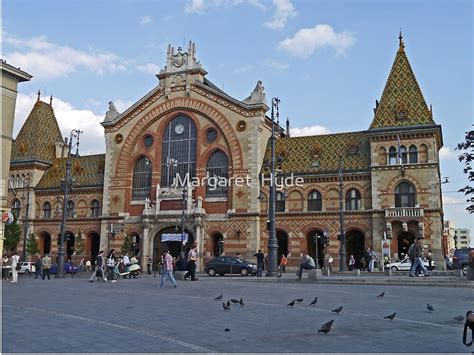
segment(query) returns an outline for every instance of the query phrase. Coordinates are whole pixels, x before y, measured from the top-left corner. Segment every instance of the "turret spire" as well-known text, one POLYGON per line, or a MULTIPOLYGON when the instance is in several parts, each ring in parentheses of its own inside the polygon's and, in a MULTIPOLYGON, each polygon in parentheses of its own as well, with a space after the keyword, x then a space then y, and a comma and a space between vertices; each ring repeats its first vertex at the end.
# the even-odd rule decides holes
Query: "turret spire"
POLYGON ((398 39, 399 37, 399 50, 404 50, 405 46, 403 39, 402 30, 400 29, 399 35, 398 39))
POLYGON ((40 90, 38 90, 37 95, 37 101, 40 101, 40 90))

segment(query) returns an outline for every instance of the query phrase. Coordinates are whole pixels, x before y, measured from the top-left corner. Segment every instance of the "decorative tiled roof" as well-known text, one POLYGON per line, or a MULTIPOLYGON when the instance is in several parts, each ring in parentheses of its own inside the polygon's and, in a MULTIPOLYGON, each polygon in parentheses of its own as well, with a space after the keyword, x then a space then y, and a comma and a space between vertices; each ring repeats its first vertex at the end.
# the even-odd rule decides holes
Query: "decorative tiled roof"
MULTIPOLYGON (((71 156, 71 175, 74 179, 73 188, 84 187, 90 187, 103 186, 104 176, 105 154, 97 154, 99 155, 75 156, 71 156)), ((43 176, 42 178, 35 188, 39 189, 60 189, 61 183, 61 179, 64 179, 66 168, 66 158, 59 158, 54 160, 52 165, 43 176)))
MULTIPOLYGON (((370 143, 364 131, 356 132, 341 133, 322 135, 285 138, 278 138, 276 145, 276 156, 283 156, 282 173, 310 173, 333 172, 338 170, 339 162, 339 156, 343 157, 342 164, 343 170, 359 170, 368 169, 370 165, 370 143)), ((270 141, 269 139, 264 160, 269 161, 270 155, 270 141)))
POLYGON ((56 155, 56 149, 55 144, 62 141, 62 136, 53 110, 51 105, 38 100, 35 104, 27 119, 23 125, 17 137, 12 144, 12 153, 11 158, 12 162, 24 160, 53 161, 56 155))
POLYGON ((400 44, 383 92, 373 120, 370 127, 371 129, 375 128, 401 126, 429 124, 434 124, 431 112, 428 108, 411 66, 405 52, 403 40, 400 33, 400 44))

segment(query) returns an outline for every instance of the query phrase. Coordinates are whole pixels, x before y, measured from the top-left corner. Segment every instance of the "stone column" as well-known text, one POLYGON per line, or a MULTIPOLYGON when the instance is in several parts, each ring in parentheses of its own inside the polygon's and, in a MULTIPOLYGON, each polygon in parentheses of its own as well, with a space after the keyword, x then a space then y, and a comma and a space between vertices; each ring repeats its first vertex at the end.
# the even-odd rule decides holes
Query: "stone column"
POLYGON ((197 217, 196 219, 195 236, 195 242, 197 242, 198 246, 198 254, 197 271, 201 272, 204 268, 203 262, 204 258, 204 234, 202 230, 202 226, 201 217, 197 217))
POLYGON ((140 244, 141 247, 140 252, 140 264, 142 267, 142 271, 144 274, 147 270, 147 255, 152 256, 151 253, 150 232, 151 226, 146 219, 143 224, 143 233, 142 240, 140 244))

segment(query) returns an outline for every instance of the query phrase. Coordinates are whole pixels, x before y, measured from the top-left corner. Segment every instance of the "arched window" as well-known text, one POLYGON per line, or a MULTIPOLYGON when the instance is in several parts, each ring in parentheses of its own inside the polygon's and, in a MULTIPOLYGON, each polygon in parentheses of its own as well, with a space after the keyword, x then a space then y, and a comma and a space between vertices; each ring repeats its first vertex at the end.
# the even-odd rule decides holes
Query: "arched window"
POLYGON ((285 198, 283 193, 278 191, 276 194, 276 199, 275 212, 285 212, 285 198))
POLYGON ((321 211, 322 209, 322 197, 320 192, 316 190, 314 190, 309 193, 308 198, 308 203, 307 210, 310 211, 321 211))
POLYGON ((350 189, 346 194, 346 210, 360 210, 361 208, 361 196, 359 191, 355 189, 350 189))
POLYGON ((167 125, 164 130, 162 146, 162 170, 161 185, 166 187, 171 185, 177 174, 179 173, 180 181, 184 182, 186 176, 191 180, 196 176, 196 159, 197 131, 194 122, 188 117, 180 115, 173 118, 167 125))
POLYGON ((389 165, 397 165, 397 151, 395 147, 390 147, 389 152, 389 165))
POLYGON ((407 164, 407 151, 405 146, 401 146, 400 149, 400 153, 402 162, 400 163, 404 164, 407 164))
POLYGON ((228 159, 225 153, 221 150, 217 150, 212 153, 207 163, 207 176, 210 178, 207 180, 206 193, 206 197, 227 197, 228 189, 227 182, 228 184, 228 159))
POLYGON ((70 200, 67 202, 66 213, 67 218, 74 218, 75 214, 75 203, 71 200, 70 200))
POLYGON ((19 200, 17 199, 15 199, 12 203, 11 207, 11 211, 15 218, 15 219, 19 219, 20 215, 21 208, 21 204, 19 200))
POLYGON ((411 145, 409 148, 409 163, 412 164, 418 163, 418 153, 417 148, 415 145, 411 145))
POLYGON ((387 163, 387 152, 385 147, 380 147, 378 151, 379 163, 379 165, 386 165, 387 163))
POLYGON ((91 217, 98 218, 100 214, 100 205, 98 200, 93 200, 90 207, 91 209, 91 217))
POLYGON ((395 207, 415 207, 416 201, 416 192, 414 187, 411 183, 403 182, 398 184, 395 190, 395 207))
POLYGON ((142 201, 149 197, 151 191, 152 169, 152 165, 150 160, 146 156, 142 156, 136 161, 133 173, 132 198, 132 200, 138 201, 136 200, 142 201))
POLYGON ((50 202, 45 202, 43 205, 43 217, 44 219, 48 219, 51 218, 51 206, 50 202))

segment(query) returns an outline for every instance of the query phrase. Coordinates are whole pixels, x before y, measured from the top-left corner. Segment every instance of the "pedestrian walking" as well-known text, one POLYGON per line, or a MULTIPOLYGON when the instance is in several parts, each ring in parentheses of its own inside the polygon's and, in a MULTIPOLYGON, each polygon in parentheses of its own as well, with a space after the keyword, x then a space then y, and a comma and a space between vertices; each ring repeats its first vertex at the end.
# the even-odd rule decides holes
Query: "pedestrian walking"
POLYGON ((334 260, 332 256, 330 255, 329 254, 328 261, 328 267, 331 274, 332 272, 332 264, 334 260))
POLYGON ((313 258, 306 253, 304 252, 303 254, 302 263, 300 264, 298 276, 297 280, 301 280, 303 271, 305 269, 309 270, 310 269, 315 269, 315 263, 313 258))
POLYGON ((192 282, 198 280, 195 276, 196 269, 197 255, 197 244, 193 243, 192 247, 188 253, 188 271, 185 275, 184 278, 186 281, 188 277, 190 277, 192 282))
POLYGON ((355 259, 353 255, 350 255, 349 261, 348 264, 349 271, 353 271, 355 263, 355 259))
POLYGON ((370 255, 370 266, 369 268, 371 272, 373 271, 375 267, 375 263, 378 259, 376 254, 374 250, 372 249, 371 248, 370 255))
POLYGON ((16 251, 14 251, 11 257, 11 263, 12 279, 11 283, 17 283, 18 277, 18 273, 17 266, 19 263, 20 258, 16 251))
POLYGON ((9 280, 9 272, 11 267, 11 265, 9 269, 9 258, 7 254, 4 254, 2 257, 2 280, 9 280))
POLYGON ((371 254, 371 250, 369 246, 364 253, 363 258, 364 258, 368 273, 372 271, 371 266, 371 261, 372 257, 371 254))
POLYGON ((257 272, 256 276, 258 277, 262 277, 262 273, 264 268, 264 263, 265 257, 261 250, 259 249, 257 253, 253 255, 257 258, 257 272))
POLYGON ((152 260, 153 259, 149 256, 147 256, 147 270, 149 275, 151 274, 152 260))
POLYGON ((432 251, 430 250, 428 250, 428 252, 426 256, 426 260, 427 259, 429 264, 428 269, 430 271, 434 270, 433 269, 432 264, 432 251))
POLYGON ((421 272, 418 276, 421 276, 421 273, 426 277, 430 276, 425 267, 422 260, 423 254, 422 242, 421 238, 417 238, 409 249, 408 252, 410 258, 413 259, 412 264, 409 275, 411 277, 415 277, 417 273, 417 271, 419 268, 421 272))
POLYGON ((35 262, 35 278, 38 279, 38 276, 42 277, 42 257, 40 256, 38 256, 36 261, 35 262))
POLYGON ((107 257, 106 266, 107 264, 109 278, 113 280, 114 282, 113 277, 115 265, 115 260, 116 258, 114 252, 115 254, 115 249, 111 249, 108 254, 107 257))
POLYGON ((163 261, 163 267, 162 271, 160 284, 159 286, 161 289, 164 285, 164 283, 165 277, 169 277, 168 278, 176 289, 177 285, 175 278, 173 276, 173 257, 170 255, 168 250, 167 250, 163 253, 162 257, 163 261))
POLYGON ((100 272, 103 280, 105 282, 107 282, 107 278, 105 277, 104 266, 103 255, 104 251, 100 249, 99 253, 96 258, 95 263, 95 267, 94 271, 91 276, 89 280, 89 282, 93 282, 94 277, 96 277, 97 273, 100 272))
POLYGON ((284 253, 281 256, 279 265, 280 273, 286 273, 286 267, 288 260, 284 253))
POLYGON ((50 276, 51 260, 50 256, 47 254, 45 254, 42 259, 42 280, 44 280, 47 275, 48 280, 50 280, 50 276))

